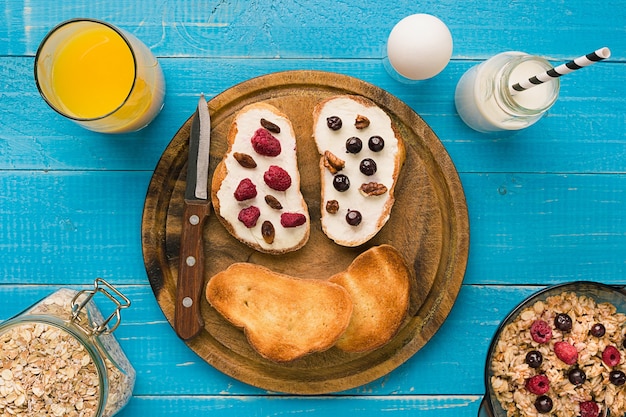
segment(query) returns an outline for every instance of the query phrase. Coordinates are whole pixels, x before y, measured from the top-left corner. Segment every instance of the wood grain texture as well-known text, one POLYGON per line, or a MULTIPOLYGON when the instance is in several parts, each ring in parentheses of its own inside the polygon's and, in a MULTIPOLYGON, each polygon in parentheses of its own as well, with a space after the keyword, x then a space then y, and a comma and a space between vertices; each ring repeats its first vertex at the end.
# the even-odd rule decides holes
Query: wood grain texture
POLYGON ((380 2, 319 1, 314 2, 217 0, 45 1, 3 0, 0 18, 0 298, 0 320, 6 319, 61 286, 81 288, 100 275, 123 289, 133 302, 116 334, 139 373, 133 399, 118 416, 224 415, 397 415, 475 417, 483 392, 484 359, 492 333, 509 309, 543 285, 577 279, 589 279, 626 285, 626 98, 622 89, 626 79, 626 9, 619 0, 601 2, 530 0, 502 2, 439 0, 380 2), (330 71, 356 77, 391 92, 421 116, 439 137, 459 172, 467 200, 472 233, 466 278, 448 318, 424 347, 394 371, 363 386, 331 395, 308 397, 278 395, 232 379, 206 363, 175 335, 152 293, 142 259, 140 232, 143 204, 152 173, 168 143, 195 108, 199 91, 210 97, 252 77, 296 69, 330 71), (45 33, 60 21, 79 16, 95 17, 117 24, 139 37, 158 55, 167 81, 166 107, 148 128, 133 134, 114 136, 94 134, 58 117, 38 96, 32 73, 34 53, 45 33), (559 63, 606 45, 613 51, 609 60, 561 78, 561 96, 544 120, 514 135, 481 135, 464 126, 453 105, 454 87, 466 69, 504 50, 523 50, 559 63), (400 84, 387 75, 382 65, 386 37, 394 24, 409 13, 432 13, 448 24, 454 39, 453 59, 439 76, 416 85, 400 84))
POLYGON ((0 123, 0 169, 35 170, 105 170, 152 171, 169 141, 195 108, 194 96, 202 92, 210 98, 247 79, 275 72, 300 69, 331 71, 358 78, 382 88, 400 99, 421 116, 437 134, 461 172, 626 173, 626 137, 623 128, 626 124, 626 96, 617 93, 616 80, 623 76, 622 64, 603 62, 562 78, 560 98, 544 119, 527 129, 513 134, 483 135, 464 125, 454 108, 454 90, 457 81, 466 70, 481 61, 452 61, 440 75, 417 86, 409 86, 396 82, 386 73, 380 60, 195 59, 175 58, 160 60, 165 74, 167 89, 164 108, 151 125, 139 132, 125 135, 106 135, 89 132, 64 119, 49 108, 39 95, 32 77, 32 58, 14 58, 0 57, 0 71, 5 71, 1 78, 0 89, 3 105, 3 116, 8 121, 19 118, 23 123, 0 123))
MULTIPOLYGON (((481 395, 484 391, 484 362, 491 338, 500 322, 516 304, 544 286, 463 285, 452 310, 441 328, 421 350, 392 373, 359 387, 322 397, 327 399, 353 397, 380 399, 384 396, 452 396, 456 395, 471 396, 481 395)), ((132 306, 122 312, 122 322, 115 334, 138 374, 134 395, 138 397, 179 396, 187 398, 191 396, 268 396, 282 398, 282 394, 257 388, 229 377, 208 364, 179 339, 161 311, 149 284, 127 285, 115 279, 114 283, 132 302, 132 306)), ((56 290, 60 285, 0 285, 0 296, 5 301, 0 306, 0 320, 5 320, 56 290)), ((67 286, 77 289, 88 288, 92 285, 72 284, 67 286)))
MULTIPOLYGON (((245 105, 255 102, 266 102, 277 107, 289 117, 296 135, 302 193, 309 207, 311 220, 311 236, 307 245, 295 252, 279 256, 258 253, 235 239, 214 218, 209 218, 204 234, 206 280, 235 262, 251 262, 265 266, 276 272, 302 278, 324 279, 345 269, 359 253, 371 246, 387 243, 397 248, 415 272, 416 285, 411 298, 410 319, 386 346, 370 353, 359 355, 345 354, 335 349, 315 354, 287 364, 276 364, 263 359, 251 349, 242 332, 227 323, 207 304, 202 307, 206 331, 187 343, 192 349, 217 368, 238 379, 262 388, 286 392, 310 394, 337 391, 364 384, 387 373, 405 361, 425 344, 444 321, 454 302, 463 278, 467 257, 469 235, 465 197, 454 166, 435 134, 414 112, 383 90, 354 78, 326 72, 290 71, 253 79, 229 89, 209 102, 212 118, 211 172, 226 151, 228 130, 235 113, 245 105), (374 101, 389 114, 407 148, 407 157, 396 188, 396 200, 390 221, 373 239, 357 248, 340 247, 329 240, 321 231, 319 220, 319 155, 312 137, 313 120, 312 113, 315 104, 330 96, 340 94, 357 94, 374 101)), ((188 126, 183 126, 164 153, 148 191, 142 226, 142 239, 147 269, 160 305, 170 321, 176 289, 176 260, 180 243, 180 227, 188 126)))
POLYGON ((32 6, 22 0, 4 0, 10 13, 5 13, 6 25, 0 25, 0 38, 9 40, 0 44, 0 55, 33 55, 45 33, 60 21, 79 16, 104 19, 129 31, 143 41, 159 56, 192 56, 286 58, 382 58, 388 34, 397 21, 412 13, 429 13, 440 17, 449 26, 455 42, 454 58, 487 58, 497 51, 516 49, 563 59, 572 58, 596 49, 610 40, 619 60, 625 60, 626 40, 623 34, 623 5, 617 0, 594 4, 592 14, 586 2, 556 3, 546 1, 474 4, 469 5, 451 0, 415 2, 408 0, 386 3, 319 0, 314 3, 283 0, 276 2, 215 1, 205 0, 191 3, 185 0, 174 0, 156 6, 147 0, 120 3, 102 1, 84 2, 74 1, 62 8, 50 3, 42 3, 32 6))

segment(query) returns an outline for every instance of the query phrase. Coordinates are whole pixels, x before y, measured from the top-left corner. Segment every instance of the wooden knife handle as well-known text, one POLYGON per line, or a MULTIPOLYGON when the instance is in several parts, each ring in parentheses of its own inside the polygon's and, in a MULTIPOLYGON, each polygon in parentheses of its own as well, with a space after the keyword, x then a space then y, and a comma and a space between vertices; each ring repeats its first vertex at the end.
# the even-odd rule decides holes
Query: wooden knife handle
POLYGON ((174 323, 174 328, 179 337, 186 340, 195 336, 203 329, 204 325, 200 307, 204 282, 204 254, 203 233, 204 223, 210 212, 210 205, 205 201, 186 201, 182 224, 180 248, 180 256, 176 296, 174 323))

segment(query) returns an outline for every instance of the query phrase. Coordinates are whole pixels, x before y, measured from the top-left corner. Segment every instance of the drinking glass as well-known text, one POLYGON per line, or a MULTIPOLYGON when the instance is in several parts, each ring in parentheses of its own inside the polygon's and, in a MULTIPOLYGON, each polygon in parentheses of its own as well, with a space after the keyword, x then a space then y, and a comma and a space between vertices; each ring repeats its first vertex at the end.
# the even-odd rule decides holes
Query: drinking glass
POLYGON ((131 34, 106 22, 93 19, 82 18, 65 21, 53 28, 45 37, 39 47, 35 57, 34 74, 37 87, 43 98, 55 111, 83 127, 93 131, 105 133, 119 133, 137 131, 148 125, 157 115, 163 106, 165 87, 163 72, 157 60, 148 47, 131 34))

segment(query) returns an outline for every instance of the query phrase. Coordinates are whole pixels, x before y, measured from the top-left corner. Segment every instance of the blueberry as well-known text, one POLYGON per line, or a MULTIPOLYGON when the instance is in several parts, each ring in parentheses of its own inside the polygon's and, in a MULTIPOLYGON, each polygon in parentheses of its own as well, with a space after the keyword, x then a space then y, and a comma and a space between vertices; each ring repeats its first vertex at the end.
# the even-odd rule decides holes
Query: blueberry
POLYGON ((350 137, 346 142, 346 149, 348 153, 352 153, 355 154, 361 151, 362 147, 362 142, 360 138, 356 137, 350 137))
POLYGON ((535 402, 534 404, 537 410, 541 413, 546 413, 552 410, 553 406, 553 402, 550 397, 546 396, 547 395, 543 395, 539 397, 538 397, 535 402))
POLYGON ((591 335, 595 336, 596 337, 603 337, 606 331, 605 326, 600 323, 595 323, 592 327, 590 331, 591 335))
POLYGON ((327 125, 330 129, 335 131, 341 129, 342 125, 342 119, 337 116, 332 116, 327 118, 327 125))
POLYGON ((586 380, 586 375, 584 371, 576 367, 570 370, 568 374, 568 378, 571 383, 575 385, 579 385, 583 384, 586 380))
POLYGON ((365 175, 370 176, 374 174, 377 170, 377 166, 374 160, 370 159, 371 158, 367 158, 362 160, 359 167, 361 172, 365 175))
POLYGON ((350 183, 349 179, 346 175, 340 174, 334 177, 333 181, 333 185, 337 191, 343 192, 349 189, 350 185, 350 183))
POLYGON ((541 352, 534 350, 527 353, 525 361, 531 368, 538 368, 541 366, 543 359, 541 352))
POLYGON ((564 313, 558 313, 554 320, 554 324, 556 328, 564 332, 569 332, 572 328, 572 320, 570 316, 564 313))
POLYGON ((378 136, 371 136, 368 142, 368 146, 371 151, 376 152, 380 152, 384 147, 384 141, 382 137, 378 136))
POLYGON ((362 216, 360 212, 355 210, 348 210, 348 212, 346 215, 346 222, 352 226, 356 226, 359 225, 362 220, 362 216))
POLYGON ((609 379, 611 383, 617 386, 625 385, 626 381, 626 374, 623 372, 618 370, 614 370, 610 372, 609 379))

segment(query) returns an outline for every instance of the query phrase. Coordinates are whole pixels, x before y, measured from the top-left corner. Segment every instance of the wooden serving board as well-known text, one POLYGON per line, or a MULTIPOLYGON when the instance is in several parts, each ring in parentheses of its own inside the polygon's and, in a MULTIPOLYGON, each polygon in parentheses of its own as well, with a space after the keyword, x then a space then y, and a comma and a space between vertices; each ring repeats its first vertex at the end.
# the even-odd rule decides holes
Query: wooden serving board
MULTIPOLYGON (((302 193, 307 201, 311 219, 311 235, 307 244, 298 251, 278 256, 259 253, 233 238, 212 213, 204 229, 206 282, 216 273, 239 261, 257 263, 276 271, 303 278, 325 279, 347 268, 354 258, 369 247, 386 243, 398 248, 415 273, 409 316, 394 339, 377 350, 362 354, 347 354, 335 348, 284 364, 270 362, 252 350, 242 331, 229 324, 204 299, 201 308, 206 327, 198 336, 186 342, 189 347, 215 368, 236 379, 267 390, 299 394, 315 394, 341 391, 365 384, 385 375, 403 363, 425 345, 443 323, 451 309, 461 286, 468 258, 469 230, 466 203, 461 183, 452 161, 439 140, 426 123, 409 107, 382 89, 352 77, 320 71, 289 71, 254 78, 228 89, 208 102, 212 119, 212 140, 210 154, 211 173, 227 150, 226 135, 236 112, 247 104, 262 101, 272 104, 284 112, 291 120, 296 134, 302 193), (405 142, 407 155, 396 190, 396 200, 389 221, 373 239, 360 247, 348 248, 337 245, 322 233, 319 218, 320 202, 319 155, 312 137, 312 110, 316 103, 330 96, 340 94, 354 94, 369 98, 389 114, 405 142)), ((177 133, 162 155, 150 183, 143 212, 142 245, 146 270, 156 298, 168 320, 173 324, 183 199, 191 116, 177 133)))

